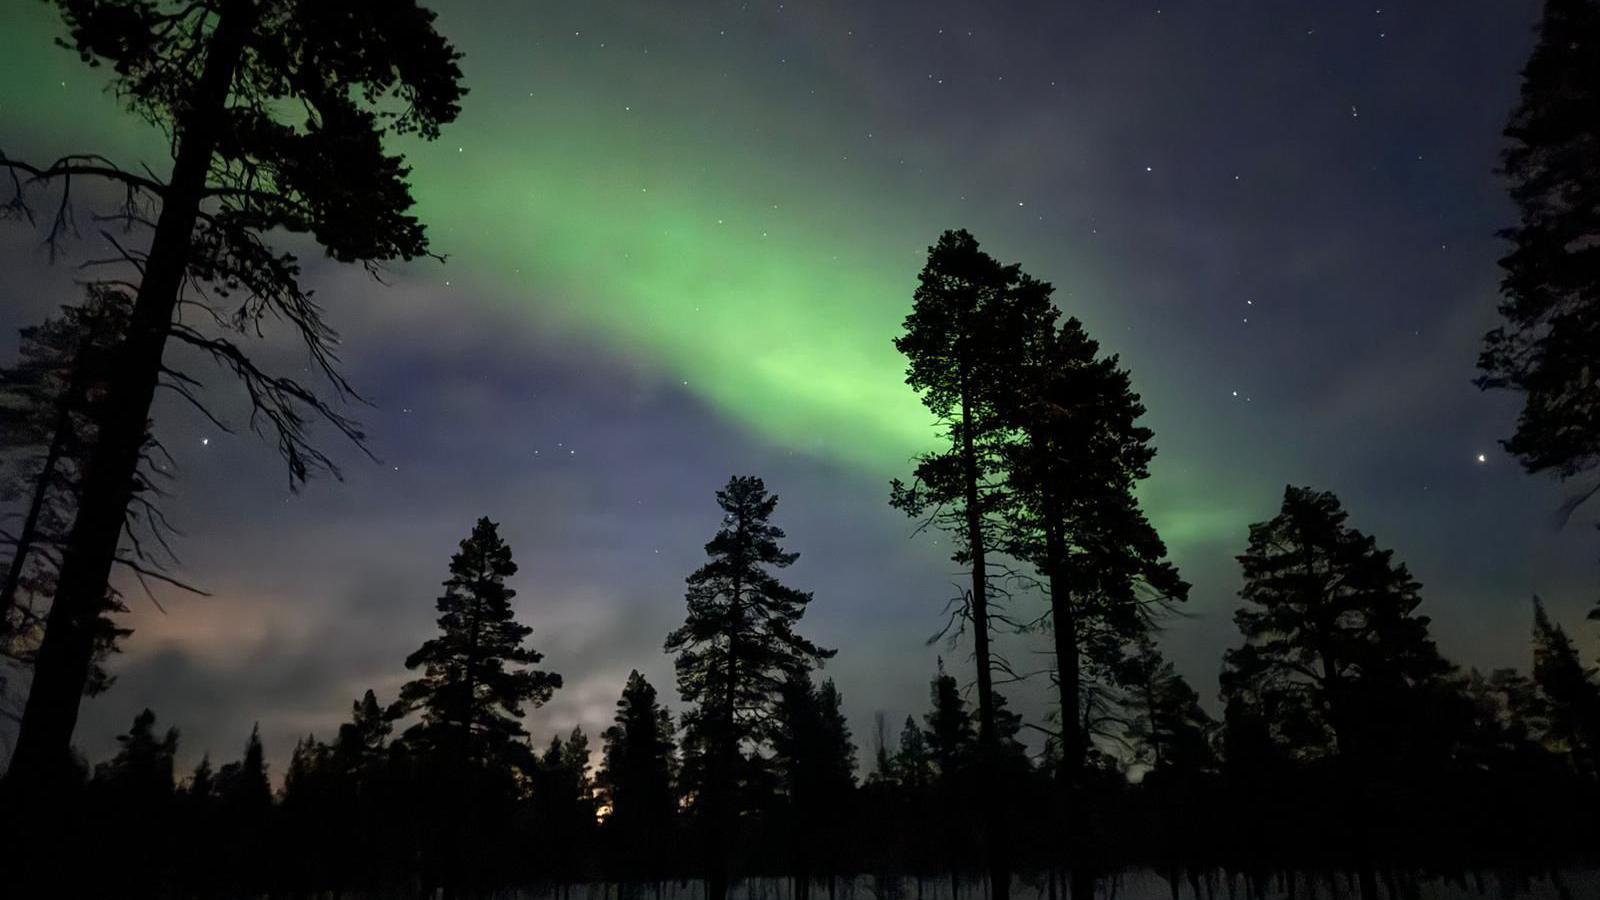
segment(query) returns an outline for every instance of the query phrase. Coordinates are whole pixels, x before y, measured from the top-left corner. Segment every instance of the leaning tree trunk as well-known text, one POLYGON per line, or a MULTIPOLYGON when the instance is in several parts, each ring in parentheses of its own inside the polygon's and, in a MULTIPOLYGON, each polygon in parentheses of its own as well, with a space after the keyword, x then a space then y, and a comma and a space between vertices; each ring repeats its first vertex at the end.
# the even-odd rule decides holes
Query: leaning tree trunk
POLYGON ((57 588, 35 663, 31 689, 20 726, 8 780, 22 791, 44 790, 64 772, 93 653, 96 623, 104 608, 109 580, 146 435, 150 408, 160 376, 164 347, 191 256, 193 233, 232 83, 246 43, 248 4, 238 0, 224 3, 192 101, 176 124, 178 149, 124 342, 119 349, 97 441, 88 461, 77 512, 64 552, 57 588))
POLYGON ((1001 799, 1004 793, 1000 780, 1000 757, 995 722, 995 706, 992 688, 990 641, 987 607, 985 543, 978 489, 978 472, 973 437, 971 400, 967 387, 968 379, 963 372, 961 435, 967 535, 972 558, 972 610, 979 704, 979 738, 984 800, 983 805, 986 859, 991 890, 989 900, 1009 900, 1010 870, 1007 855, 1007 841, 1003 838, 1004 820, 1001 799))

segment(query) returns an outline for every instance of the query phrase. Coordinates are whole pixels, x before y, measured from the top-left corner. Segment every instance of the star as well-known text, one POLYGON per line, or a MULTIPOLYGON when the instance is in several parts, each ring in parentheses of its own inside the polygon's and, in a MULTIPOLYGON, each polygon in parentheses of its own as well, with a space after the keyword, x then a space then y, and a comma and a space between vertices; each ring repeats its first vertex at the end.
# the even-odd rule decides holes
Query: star
POLYGON ((209 437, 202 437, 200 443, 204 446, 209 446, 209 437))
POLYGON ((1485 453, 1481 452, 1476 455, 1476 462, 1480 464, 1485 464, 1487 461, 1487 457, 1485 453))

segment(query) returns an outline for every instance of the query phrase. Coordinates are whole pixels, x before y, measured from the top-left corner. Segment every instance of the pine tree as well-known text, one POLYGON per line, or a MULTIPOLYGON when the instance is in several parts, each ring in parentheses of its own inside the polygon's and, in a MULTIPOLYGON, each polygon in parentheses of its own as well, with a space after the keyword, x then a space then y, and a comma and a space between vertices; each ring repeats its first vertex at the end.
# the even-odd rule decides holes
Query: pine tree
POLYGON ((1166 547, 1140 508, 1134 487, 1149 475, 1152 432, 1136 423, 1145 410, 1116 356, 1104 357, 1075 317, 1056 329, 1047 325, 1031 335, 1016 390, 1004 400, 1025 438, 1006 448, 1007 485, 1013 493, 1005 550, 1032 563, 1044 578, 1054 645, 1061 730, 1056 778, 1072 864, 1072 897, 1085 899, 1094 895, 1094 863, 1084 856, 1090 825, 1084 789, 1092 736, 1084 724, 1093 709, 1084 675, 1093 671, 1115 675, 1125 650, 1147 632, 1151 609, 1185 601, 1188 588, 1166 557, 1166 547))
POLYGON ((996 548, 994 515, 1002 514, 1010 498, 1001 484, 1006 447, 1018 438, 1008 415, 1016 389, 1019 364, 1030 336, 1049 326, 1057 314, 1049 302, 1051 287, 1022 273, 1018 265, 1004 266, 979 248, 978 242, 966 231, 949 231, 931 248, 902 334, 894 342, 908 362, 907 384, 916 390, 944 432, 948 447, 919 456, 913 484, 893 482, 890 503, 909 515, 947 530, 955 545, 954 560, 970 568, 970 587, 956 605, 957 616, 972 626, 977 675, 980 768, 990 783, 983 800, 991 900, 1008 900, 1010 875, 1000 793, 1001 749, 995 726, 991 634, 993 615, 987 556, 996 548))
POLYGON ((504 583, 518 571, 510 549, 498 534, 497 524, 481 517, 452 559, 444 593, 438 599, 440 636, 428 640, 405 660, 407 669, 422 669, 422 675, 404 685, 391 715, 421 712, 421 721, 406 732, 408 745, 443 759, 485 766, 506 763, 523 755, 519 738, 527 734, 520 721, 526 706, 540 707, 562 683, 560 675, 531 668, 544 658, 526 642, 533 629, 517 622, 510 602, 516 593, 504 583))
POLYGON ((1519 224, 1502 232, 1514 245, 1501 262, 1504 324, 1487 334, 1479 360, 1479 387, 1514 389, 1526 400, 1514 434, 1504 445, 1531 472, 1551 471, 1565 478, 1593 468, 1600 460, 1600 328, 1600 4, 1592 0, 1546 0, 1538 43, 1523 73, 1521 100, 1504 132, 1509 141, 1501 165, 1520 215, 1519 224))
POLYGON ((675 730, 669 710, 658 705, 656 689, 635 669, 630 674, 618 702, 614 722, 603 734, 604 746, 601 766, 594 781, 607 813, 606 830, 615 837, 623 864, 635 875, 654 871, 661 862, 670 839, 676 806, 673 781, 675 773, 675 730))
POLYGON ((1428 618, 1416 615, 1420 585, 1368 536, 1347 526, 1347 515, 1333 494, 1288 486, 1279 516, 1251 526, 1248 551, 1240 558, 1245 580, 1240 595, 1247 605, 1234 615, 1245 644, 1226 653, 1223 677, 1223 698, 1266 730, 1266 738, 1297 760, 1333 764, 1353 862, 1358 868, 1364 900, 1377 896, 1370 833, 1383 820, 1383 783, 1393 784, 1439 761, 1413 759, 1434 687, 1452 671, 1428 637, 1428 618))
MULTIPOLYGON (((414 259, 429 253, 424 229, 413 215, 404 159, 385 150, 386 137, 404 133, 430 140, 460 112, 459 56, 433 28, 433 14, 407 0, 377 6, 345 0, 313 4, 284 0, 226 0, 188 4, 172 0, 57 0, 68 36, 62 43, 110 74, 110 90, 136 115, 172 136, 168 177, 120 169, 94 153, 69 155, 43 166, 0 157, 14 184, 56 184, 66 194, 83 179, 109 180, 126 194, 118 219, 136 234, 121 255, 133 304, 85 471, 8 776, 17 789, 42 800, 59 781, 97 644, 99 619, 137 478, 155 391, 163 384, 192 399, 195 380, 163 364, 169 339, 188 346, 243 381, 256 424, 273 435, 295 484, 315 468, 333 463, 307 440, 309 419, 321 417, 359 443, 361 431, 304 384, 263 371, 234 340, 274 322, 284 322, 342 394, 348 387, 336 370, 335 336, 310 292, 301 287, 297 259, 272 247, 272 235, 308 234, 335 260, 375 266, 391 259, 414 259), (206 309, 179 316, 180 300, 206 309)), ((49 237, 53 243, 69 231, 68 202, 61 203, 49 237)), ((12 204, 26 205, 20 189, 12 204)))
POLYGON ((835 651, 821 649, 794 631, 812 595, 783 585, 771 571, 789 567, 799 556, 780 547, 784 532, 769 521, 778 501, 756 476, 734 476, 715 496, 724 514, 721 528, 705 548, 711 560, 687 578, 688 615, 684 624, 668 636, 664 649, 675 657, 679 693, 692 708, 683 715, 686 783, 707 831, 709 900, 722 900, 726 896, 732 822, 740 813, 740 786, 749 776, 751 756, 767 743, 780 688, 789 677, 804 674, 835 651))

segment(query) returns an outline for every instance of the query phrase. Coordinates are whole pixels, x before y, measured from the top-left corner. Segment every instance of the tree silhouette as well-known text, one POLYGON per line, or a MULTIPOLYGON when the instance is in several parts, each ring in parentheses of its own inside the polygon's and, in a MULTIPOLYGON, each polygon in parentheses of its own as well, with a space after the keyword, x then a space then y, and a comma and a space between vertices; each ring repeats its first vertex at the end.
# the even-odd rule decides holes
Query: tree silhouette
POLYGON ((576 881, 584 874, 583 857, 591 843, 596 821, 596 812, 592 781, 589 776, 589 749, 587 737, 580 727, 575 727, 564 742, 559 735, 554 735, 533 771, 531 790, 535 833, 539 842, 537 853, 549 878, 562 885, 576 881))
POLYGON ((849 820, 855 785, 855 747, 841 709, 841 698, 831 679, 816 687, 807 673, 792 673, 782 686, 775 712, 772 741, 773 759, 783 797, 786 825, 784 842, 790 846, 797 899, 808 898, 812 881, 817 875, 826 878, 831 898, 835 890, 841 848, 840 823, 849 820))
POLYGON ((1248 551, 1240 558, 1245 580, 1240 595, 1247 605, 1234 614, 1245 644, 1226 653, 1222 687, 1225 701, 1255 711, 1252 718, 1265 729, 1265 739, 1287 751, 1292 759, 1331 762, 1337 782, 1353 864, 1357 867, 1364 900, 1377 896, 1371 832, 1382 819, 1382 784, 1394 782, 1418 738, 1434 688, 1451 670, 1428 636, 1428 618, 1413 614, 1420 601, 1419 584, 1368 536, 1345 525, 1347 516, 1334 494, 1288 486, 1279 516, 1251 526, 1248 551))
POLYGON ((1533 664, 1533 680, 1544 702, 1543 736, 1552 749, 1569 759, 1575 768, 1591 779, 1600 778, 1600 684, 1596 683, 1593 669, 1583 664, 1573 643, 1562 627, 1550 620, 1541 601, 1536 597, 1534 601, 1533 664))
POLYGON ((518 571, 509 546, 499 537, 497 525, 485 517, 479 519, 450 561, 450 578, 444 582, 445 591, 436 602, 440 635, 430 639, 404 661, 407 669, 422 669, 421 676, 403 685, 391 717, 420 711, 422 720, 405 733, 407 744, 424 753, 470 765, 486 765, 512 760, 522 753, 518 740, 527 734, 520 721, 526 706, 539 707, 563 684, 560 675, 530 668, 543 660, 543 655, 525 644, 533 629, 516 622, 510 600, 516 595, 504 582, 518 571))
POLYGON ((618 702, 613 724, 605 730, 602 764, 594 779, 603 804, 607 809, 606 830, 618 850, 617 861, 624 874, 636 878, 645 873, 657 874, 670 849, 676 809, 674 781, 676 762, 675 726, 668 710, 658 705, 656 689, 635 669, 630 674, 618 702))
POLYGON ((1141 784, 1154 793, 1163 855, 1172 897, 1177 900, 1181 890, 1182 865, 1185 855, 1184 832, 1194 829, 1185 826, 1202 814, 1201 780, 1216 766, 1210 739, 1216 725, 1200 705, 1198 694, 1161 654, 1148 633, 1140 635, 1130 656, 1125 660, 1121 680, 1129 688, 1127 737, 1134 747, 1135 761, 1147 768, 1141 784))
MULTIPOLYGON (((115 240, 125 273, 106 281, 129 295, 132 310, 88 460, 9 774, 24 790, 46 793, 67 752, 96 644, 97 624, 137 476, 153 395, 162 384, 195 401, 195 380, 162 364, 169 339, 191 347, 240 379, 253 406, 252 426, 270 432, 288 465, 291 483, 332 462, 308 442, 309 417, 320 417, 359 442, 360 432, 305 384, 261 370, 227 334, 250 334, 269 321, 285 322, 339 394, 348 390, 335 367, 334 336, 309 292, 301 288, 296 258, 273 248, 268 236, 275 232, 309 235, 334 259, 373 267, 391 259, 413 259, 429 252, 422 225, 406 212, 412 203, 403 159, 383 149, 387 134, 433 137, 458 114, 461 95, 456 52, 433 29, 433 15, 409 0, 378 6, 347 0, 310 4, 289 0, 220 0, 198 4, 148 0, 57 0, 72 46, 87 65, 108 67, 112 89, 132 112, 173 136, 170 175, 137 174, 95 154, 76 154, 40 166, 0 157, 19 189, 12 205, 26 208, 21 176, 70 188, 74 178, 107 179, 125 190, 127 201, 115 217, 149 243, 141 251, 126 238, 115 240)), ((68 229, 67 196, 49 233, 52 244, 68 229)))
MULTIPOLYGON (((21 502, 24 511, 14 533, 0 530, 0 537, 12 549, 0 590, 0 654, 25 667, 31 666, 42 636, 48 601, 56 587, 60 553, 77 506, 84 464, 93 445, 114 365, 114 350, 127 329, 128 305, 119 293, 91 283, 83 305, 63 307, 61 315, 21 330, 18 362, 0 372, 0 500, 21 502)), ((139 491, 124 523, 134 549, 117 558, 139 575, 151 574, 165 579, 163 561, 144 549, 167 548, 165 520, 153 502, 156 470, 146 455, 139 476, 139 491)), ((108 589, 94 628, 94 647, 84 694, 97 695, 112 683, 101 662, 130 631, 116 627, 108 615, 124 608, 114 589, 108 589)))
POLYGON ((228 889, 242 893, 259 891, 265 886, 271 861, 262 851, 269 837, 273 812, 273 798, 264 751, 257 725, 252 728, 242 759, 221 766, 216 775, 214 792, 217 799, 216 829, 226 836, 218 868, 228 889))
POLYGON ((930 250, 903 331, 894 344, 907 360, 907 380, 944 431, 948 447, 918 456, 913 484, 892 483, 891 504, 914 517, 947 530, 956 546, 954 560, 971 568, 970 586, 956 605, 956 615, 972 625, 978 688, 980 767, 990 785, 983 798, 987 857, 992 900, 1008 900, 1010 872, 998 784, 1001 757, 993 700, 992 603, 988 556, 995 544, 992 516, 1001 512, 1009 498, 1002 482, 1004 448, 1017 437, 1006 415, 1016 384, 1016 372, 1029 336, 1052 322, 1056 314, 1049 302, 1049 287, 1023 274, 1017 265, 1004 266, 979 248, 978 242, 965 231, 946 231, 930 250))
POLYGON ((1509 141, 1501 164, 1520 217, 1517 225, 1502 232, 1514 245, 1501 262, 1504 324, 1487 334, 1479 360, 1479 387, 1512 389, 1525 395, 1515 434, 1504 444, 1530 472, 1550 471, 1565 477, 1593 468, 1600 459, 1600 362, 1600 114, 1600 8, 1591 0, 1546 0, 1538 43, 1523 73, 1521 100, 1504 132, 1509 141))
POLYGON ((1098 346, 1074 317, 1057 329, 1045 324, 1031 338, 1019 386, 1006 400, 1026 439, 1007 448, 1008 482, 1015 495, 1006 547, 1014 556, 1031 561, 1044 577, 1056 660, 1055 671, 1061 717, 1057 781, 1072 862, 1072 897, 1081 900, 1094 894, 1093 861, 1083 856, 1089 840, 1089 814, 1083 794, 1091 735, 1085 721, 1091 708, 1083 681, 1088 667, 1115 676, 1125 648, 1145 634, 1152 609, 1186 600, 1188 588, 1166 557, 1166 547, 1141 509, 1134 491, 1155 454, 1150 430, 1136 424, 1145 411, 1117 357, 1099 357, 1098 346))
POLYGON ((971 715, 962 697, 957 679, 946 672, 940 658, 936 675, 930 683, 931 708, 924 718, 923 742, 932 771, 932 805, 935 812, 933 830, 939 833, 938 852, 945 863, 951 882, 952 896, 957 891, 962 866, 973 861, 965 851, 971 844, 971 822, 967 811, 981 787, 975 783, 974 770, 979 758, 979 746, 971 715))
POLYGON ((724 514, 721 527, 705 548, 710 560, 687 578, 688 615, 684 624, 669 635, 664 647, 675 659, 679 693, 693 707, 683 714, 685 781, 705 827, 709 870, 707 878, 709 900, 723 900, 727 891, 731 828, 740 811, 740 789, 750 774, 750 756, 767 743, 779 692, 788 677, 804 674, 835 651, 820 648, 793 631, 812 598, 810 594, 783 585, 770 570, 788 568, 799 555, 781 549, 784 532, 769 521, 778 501, 757 476, 734 476, 715 497, 724 514))
POLYGON ((174 820, 174 758, 178 744, 178 730, 170 728, 159 738, 155 731, 156 715, 147 708, 135 718, 128 733, 117 736, 118 751, 112 759, 95 767, 93 778, 89 785, 89 809, 98 828, 115 830, 119 839, 108 844, 99 858, 99 889, 115 892, 118 877, 136 894, 163 881, 171 855, 174 820))

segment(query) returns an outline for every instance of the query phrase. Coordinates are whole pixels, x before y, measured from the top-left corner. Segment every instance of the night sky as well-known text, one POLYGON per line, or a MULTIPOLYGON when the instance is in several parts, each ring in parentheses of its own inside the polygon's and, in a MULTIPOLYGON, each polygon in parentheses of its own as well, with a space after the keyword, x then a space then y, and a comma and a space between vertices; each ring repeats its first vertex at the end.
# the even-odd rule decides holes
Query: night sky
MULTIPOLYGON (((157 406, 158 432, 182 463, 167 510, 183 532, 180 573, 214 596, 134 595, 116 689, 85 705, 77 743, 95 760, 144 705, 184 732, 179 761, 235 759, 256 720, 279 771, 297 734, 329 736, 367 686, 388 702, 407 675, 401 660, 430 634, 448 557, 479 514, 496 519, 520 562, 518 612, 566 687, 526 723, 539 741, 576 723, 597 734, 633 666, 676 700, 662 639, 683 617, 682 585, 720 519, 711 495, 732 473, 760 474, 782 498, 776 518, 801 556, 789 580, 816 593, 803 630, 840 654, 824 671, 838 681, 866 758, 877 710, 892 724, 924 711, 936 654, 970 679, 969 646, 927 645, 958 574, 944 545, 886 506, 887 485, 934 436, 892 347, 928 246, 944 228, 967 227, 997 256, 1057 285, 1057 302, 1130 367, 1161 451, 1141 495, 1194 592, 1161 642, 1209 701, 1232 626, 1247 524, 1273 516, 1286 481, 1337 491, 1358 526, 1411 565, 1443 651, 1466 666, 1527 665, 1531 594, 1580 632, 1597 573, 1592 517, 1558 530, 1553 513, 1572 488, 1524 475, 1495 442, 1509 433, 1517 401, 1472 387, 1478 339, 1494 322, 1502 228, 1513 216, 1493 167, 1540 5, 1532 0, 1359 4, 1288 2, 726 3, 504 2, 437 2, 440 29, 465 53, 465 113, 437 144, 410 148, 419 211, 446 262, 395 267, 381 286, 362 273, 315 261, 306 274, 344 336, 347 372, 374 404, 358 410, 380 463, 325 435, 346 473, 290 495, 281 462, 246 429, 229 436, 168 397, 157 406)), ((164 143, 101 93, 102 78, 51 42, 59 28, 45 3, 8 0, 0 8, 0 148, 23 159, 90 150, 165 173, 164 143)), ((26 223, 0 223, 0 363, 14 355, 17 328, 76 298, 77 265, 100 241, 84 207, 82 244, 54 265, 26 223)), ((243 427, 242 405, 227 377, 197 364, 225 416, 243 427)), ((1006 690, 1030 718, 1047 709, 1041 679, 1006 690)), ((1018 668, 1043 668, 1037 636, 1005 642, 1018 668)), ((259 352, 291 373, 304 362, 286 340, 259 352)))

